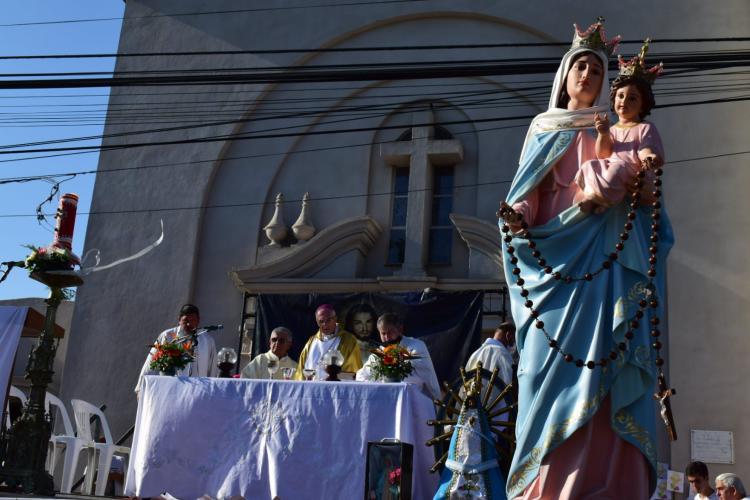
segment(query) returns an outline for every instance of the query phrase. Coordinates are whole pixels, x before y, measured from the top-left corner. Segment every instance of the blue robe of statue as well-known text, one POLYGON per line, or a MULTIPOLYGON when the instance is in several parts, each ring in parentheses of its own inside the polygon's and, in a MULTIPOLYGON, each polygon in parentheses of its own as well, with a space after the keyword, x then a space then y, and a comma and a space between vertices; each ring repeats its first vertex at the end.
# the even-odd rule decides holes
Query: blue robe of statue
MULTIPOLYGON (((656 423, 655 403, 652 397, 655 387, 655 353, 651 347, 649 318, 656 315, 664 319, 665 260, 674 239, 666 212, 662 209, 655 294, 660 306, 655 309, 647 308, 628 350, 602 368, 578 368, 552 349, 524 304, 503 242, 504 269, 511 296, 512 311, 517 327, 519 398, 517 429, 517 447, 507 482, 508 498, 518 496, 536 477, 544 457, 590 420, 608 396, 611 402, 610 425, 620 437, 638 448, 655 471, 656 463, 655 427, 656 423)), ((624 249, 610 269, 602 272, 591 281, 576 281, 570 284, 555 280, 541 269, 524 239, 515 235, 512 242, 525 285, 547 331, 564 350, 583 360, 601 360, 623 340, 628 325, 646 291, 651 225, 651 206, 639 208, 624 249)), ((528 228, 547 263, 564 275, 580 276, 598 269, 614 249, 626 220, 628 197, 600 215, 582 213, 576 205, 566 209, 544 224, 528 228)), ((562 128, 529 132, 520 165, 507 199, 511 205, 524 199, 540 182, 572 143, 578 130, 562 128)))

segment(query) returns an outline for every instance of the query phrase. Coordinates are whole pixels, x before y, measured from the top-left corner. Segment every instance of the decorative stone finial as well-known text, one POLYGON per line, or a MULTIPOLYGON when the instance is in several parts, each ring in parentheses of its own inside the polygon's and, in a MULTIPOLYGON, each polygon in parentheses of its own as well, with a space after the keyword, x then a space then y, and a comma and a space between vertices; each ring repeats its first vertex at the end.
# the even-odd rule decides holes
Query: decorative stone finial
POLYGON ((297 220, 292 227, 294 235, 299 242, 305 242, 314 236, 316 229, 311 222, 309 210, 309 194, 307 191, 303 197, 301 211, 297 220))
POLYGON ((281 207, 283 203, 283 193, 278 193, 276 197, 274 214, 268 224, 263 228, 272 246, 280 246, 287 236, 288 230, 284 222, 281 207))

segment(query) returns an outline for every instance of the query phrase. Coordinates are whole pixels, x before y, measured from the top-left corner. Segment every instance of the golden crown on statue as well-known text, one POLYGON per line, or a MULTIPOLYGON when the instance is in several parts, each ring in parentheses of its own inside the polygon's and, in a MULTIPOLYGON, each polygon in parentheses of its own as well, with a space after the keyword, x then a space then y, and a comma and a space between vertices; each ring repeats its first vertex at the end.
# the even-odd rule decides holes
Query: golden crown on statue
POLYGON ((575 23, 574 25, 575 31, 571 48, 577 48, 582 47, 597 51, 601 51, 607 54, 608 57, 614 54, 621 39, 619 35, 610 40, 606 39, 603 23, 605 18, 599 16, 596 22, 590 26, 586 31, 581 31, 575 23))
POLYGON ((638 55, 627 61, 621 56, 618 57, 619 67, 619 76, 624 77, 630 77, 644 80, 647 84, 652 85, 656 78, 661 75, 664 66, 661 62, 648 70, 645 60, 650 40, 647 38, 644 42, 638 55))

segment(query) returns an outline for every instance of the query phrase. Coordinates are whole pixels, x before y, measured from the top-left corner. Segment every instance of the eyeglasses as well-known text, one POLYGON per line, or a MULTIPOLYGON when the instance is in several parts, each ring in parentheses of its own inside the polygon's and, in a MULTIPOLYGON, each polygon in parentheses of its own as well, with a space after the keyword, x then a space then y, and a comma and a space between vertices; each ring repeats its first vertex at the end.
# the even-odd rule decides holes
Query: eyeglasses
POLYGON ((277 343, 282 344, 286 342, 286 339, 282 338, 273 338, 273 336, 270 340, 271 343, 277 343))

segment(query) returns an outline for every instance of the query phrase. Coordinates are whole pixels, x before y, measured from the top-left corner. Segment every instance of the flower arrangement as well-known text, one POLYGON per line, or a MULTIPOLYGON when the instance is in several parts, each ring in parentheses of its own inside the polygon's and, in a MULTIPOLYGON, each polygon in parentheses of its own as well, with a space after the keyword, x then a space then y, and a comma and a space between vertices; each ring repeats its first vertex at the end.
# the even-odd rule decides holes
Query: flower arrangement
POLYGON ((396 380, 401 381, 414 371, 411 360, 420 358, 413 353, 398 344, 392 344, 371 351, 377 358, 371 367, 371 372, 377 380, 396 380))
POLYGON ((38 247, 31 245, 25 245, 32 251, 26 258, 23 266, 31 273, 35 273, 51 271, 72 270, 74 266, 80 264, 78 259, 69 249, 59 246, 38 247))
POLYGON ((178 370, 183 368, 195 358, 191 353, 192 346, 192 342, 188 341, 183 343, 173 342, 155 343, 150 365, 150 369, 168 374, 174 374, 178 370))

